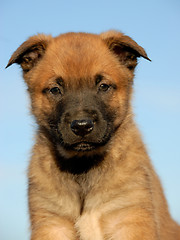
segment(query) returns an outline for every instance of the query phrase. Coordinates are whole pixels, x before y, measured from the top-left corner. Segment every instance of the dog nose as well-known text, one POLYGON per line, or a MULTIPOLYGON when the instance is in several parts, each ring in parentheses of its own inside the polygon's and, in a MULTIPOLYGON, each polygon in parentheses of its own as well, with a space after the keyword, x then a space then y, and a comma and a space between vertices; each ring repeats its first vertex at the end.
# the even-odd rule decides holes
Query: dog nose
POLYGON ((93 130, 94 126, 94 124, 92 120, 90 119, 83 119, 81 120, 73 120, 71 124, 71 129, 75 134, 80 136, 84 136, 88 134, 93 130))

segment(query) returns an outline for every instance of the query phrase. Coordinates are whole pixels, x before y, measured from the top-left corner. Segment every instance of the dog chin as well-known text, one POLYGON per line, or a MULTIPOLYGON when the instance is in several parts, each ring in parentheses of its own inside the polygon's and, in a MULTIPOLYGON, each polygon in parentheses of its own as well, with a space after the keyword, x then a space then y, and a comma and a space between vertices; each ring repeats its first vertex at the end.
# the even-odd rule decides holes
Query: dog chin
POLYGON ((105 152, 104 147, 100 146, 101 147, 96 147, 90 144, 86 143, 78 143, 80 144, 76 144, 76 146, 72 145, 71 150, 70 149, 66 149, 60 145, 57 146, 56 162, 59 167, 60 167, 61 171, 66 172, 73 174, 82 174, 86 173, 91 169, 96 166, 97 166, 103 161, 105 154, 105 152))

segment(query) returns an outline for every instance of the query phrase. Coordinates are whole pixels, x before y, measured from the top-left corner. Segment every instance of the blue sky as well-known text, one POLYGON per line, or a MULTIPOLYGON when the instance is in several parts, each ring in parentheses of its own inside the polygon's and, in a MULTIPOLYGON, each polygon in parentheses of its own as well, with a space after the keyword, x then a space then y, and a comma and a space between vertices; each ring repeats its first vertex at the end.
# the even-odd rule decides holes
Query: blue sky
POLYGON ((27 200, 26 194, 27 190, 26 170, 30 156, 30 152, 35 132, 35 124, 29 113, 29 100, 26 93, 26 87, 22 79, 20 67, 15 65, 8 69, 4 69, 13 51, 30 36, 39 33, 53 34, 53 36, 70 31, 81 31, 97 33, 111 29, 120 30, 130 36, 146 49, 148 56, 152 59, 152 63, 141 59, 136 70, 135 91, 133 102, 136 119, 143 136, 153 163, 161 179, 169 205, 172 216, 180 223, 180 115, 180 68, 179 64, 180 46, 180 0, 153 0, 149 1, 139 0, 129 0, 125 1, 117 0, 93 0, 89 1, 81 0, 59 0, 43 1, 33 0, 29 1, 19 0, 14 1, 2 0, 0 4, 0 85, 1 92, 0 97, 0 167, 0 240, 25 240, 29 238, 29 230, 27 200))

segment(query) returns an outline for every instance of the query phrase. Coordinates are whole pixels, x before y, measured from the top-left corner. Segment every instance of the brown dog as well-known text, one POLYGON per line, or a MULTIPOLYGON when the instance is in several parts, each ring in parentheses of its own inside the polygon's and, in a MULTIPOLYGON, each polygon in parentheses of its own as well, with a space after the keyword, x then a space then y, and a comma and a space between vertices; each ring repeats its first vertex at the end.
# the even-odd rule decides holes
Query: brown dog
POLYGON ((134 70, 139 56, 149 60, 143 48, 129 37, 113 30, 99 35, 80 33, 70 33, 61 35, 55 38, 50 36, 40 35, 31 37, 18 48, 9 61, 8 66, 14 63, 20 64, 23 70, 24 78, 27 84, 32 103, 32 112, 35 116, 39 127, 37 132, 37 136, 29 168, 29 203, 32 231, 31 240, 167 240, 180 240, 180 231, 178 225, 171 219, 159 180, 153 169, 138 131, 134 123, 130 102, 132 90, 134 70))

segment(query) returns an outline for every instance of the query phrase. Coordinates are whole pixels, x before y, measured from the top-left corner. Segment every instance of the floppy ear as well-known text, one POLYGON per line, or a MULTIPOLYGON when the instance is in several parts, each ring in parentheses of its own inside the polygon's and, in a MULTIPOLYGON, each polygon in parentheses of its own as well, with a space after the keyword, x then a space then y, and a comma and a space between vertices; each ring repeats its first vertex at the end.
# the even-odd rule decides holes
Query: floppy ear
POLYGON ((130 70, 133 71, 137 64, 137 59, 138 57, 142 57, 150 61, 151 61, 148 57, 144 49, 140 46, 133 40, 129 37, 119 32, 115 31, 109 31, 101 34, 100 35, 101 37, 105 42, 110 50, 118 57, 120 62, 124 65, 130 70))
POLYGON ((15 63, 20 64, 24 72, 27 72, 33 68, 42 57, 44 54, 50 40, 53 37, 40 34, 32 37, 31 37, 20 46, 13 54, 10 59, 6 68, 15 63))

